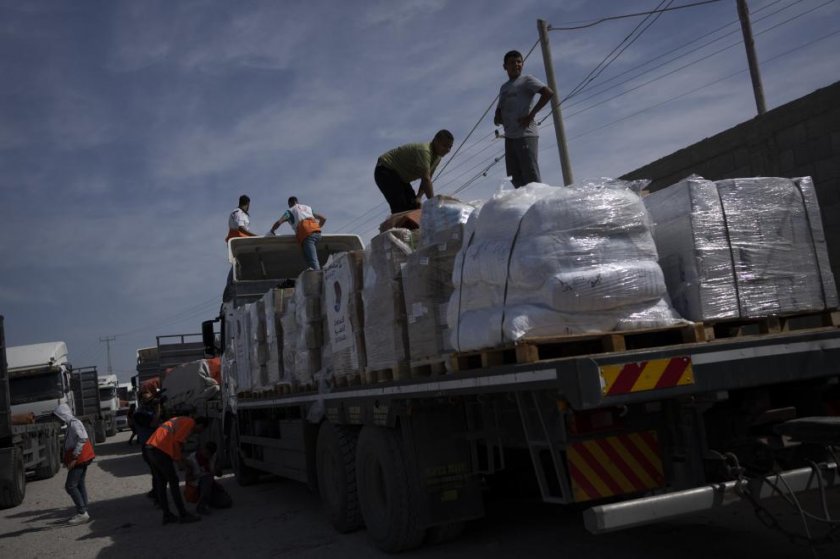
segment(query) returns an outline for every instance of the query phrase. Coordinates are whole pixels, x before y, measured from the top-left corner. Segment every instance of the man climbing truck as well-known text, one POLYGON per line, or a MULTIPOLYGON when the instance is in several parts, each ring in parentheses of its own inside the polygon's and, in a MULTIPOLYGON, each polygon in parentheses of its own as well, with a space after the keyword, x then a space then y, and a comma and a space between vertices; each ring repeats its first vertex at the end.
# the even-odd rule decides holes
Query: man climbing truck
MULTIPOLYGON (((269 291, 276 307, 302 302, 276 286, 297 277, 294 296, 311 285, 293 238, 233 239, 230 244, 234 295, 220 316, 222 363, 222 431, 238 482, 246 486, 266 472, 318 486, 328 520, 342 533, 365 527, 375 546, 391 553, 457 537, 468 520, 484 516, 483 492, 513 478, 520 493, 531 487, 543 502, 583 506, 585 523, 592 532, 601 533, 714 509, 744 499, 757 503, 781 486, 793 493, 837 484, 837 466, 826 451, 835 420, 824 417, 832 405, 837 410, 840 354, 840 317, 835 310, 813 314, 823 325, 798 328, 791 319, 755 320, 756 334, 710 339, 701 325, 564 337, 550 341, 530 340, 508 347, 441 357, 437 364, 393 369, 385 379, 362 371, 343 382, 324 369, 316 383, 253 385, 263 370, 258 343, 283 345, 285 312, 270 333, 241 318, 269 291), (245 358, 255 360, 252 369, 242 369, 245 358)), ((319 250, 352 250, 360 247, 325 239, 319 250)), ((219 336, 205 323, 205 344, 212 350, 219 336)), ((365 323, 376 324, 377 316, 368 316, 365 323)))

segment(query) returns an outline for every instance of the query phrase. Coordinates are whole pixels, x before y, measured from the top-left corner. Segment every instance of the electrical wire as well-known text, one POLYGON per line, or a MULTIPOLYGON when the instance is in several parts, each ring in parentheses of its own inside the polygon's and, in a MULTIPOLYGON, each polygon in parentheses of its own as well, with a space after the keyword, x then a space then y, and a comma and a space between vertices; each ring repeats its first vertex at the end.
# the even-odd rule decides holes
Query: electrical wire
POLYGON ((707 0, 699 2, 656 10, 607 17, 596 20, 584 25, 564 27, 559 27, 549 26, 549 31, 565 31, 582 29, 592 27, 601 23, 614 20, 636 17, 653 14, 660 12, 665 12, 672 11, 704 5, 718 2, 721 0, 707 0))

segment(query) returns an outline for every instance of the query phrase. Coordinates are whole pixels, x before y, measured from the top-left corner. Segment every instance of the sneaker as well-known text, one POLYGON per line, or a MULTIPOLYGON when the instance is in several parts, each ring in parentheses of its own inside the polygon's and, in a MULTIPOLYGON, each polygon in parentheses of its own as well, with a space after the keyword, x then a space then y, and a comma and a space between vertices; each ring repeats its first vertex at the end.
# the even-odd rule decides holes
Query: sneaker
POLYGON ((201 520, 201 517, 190 513, 187 513, 183 515, 179 518, 180 523, 190 523, 197 522, 201 520))
POLYGON ((68 524, 73 525, 77 525, 86 523, 90 521, 90 517, 88 513, 84 511, 84 513, 74 515, 73 517, 68 520, 68 524))
POLYGON ((162 524, 164 525, 177 522, 179 521, 179 517, 171 513, 164 513, 163 518, 162 524))

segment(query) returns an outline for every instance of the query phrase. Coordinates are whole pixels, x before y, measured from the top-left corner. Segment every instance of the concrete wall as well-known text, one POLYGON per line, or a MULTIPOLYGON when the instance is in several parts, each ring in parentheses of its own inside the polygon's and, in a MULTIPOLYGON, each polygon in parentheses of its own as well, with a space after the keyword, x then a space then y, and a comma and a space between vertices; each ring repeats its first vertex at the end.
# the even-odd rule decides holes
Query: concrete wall
POLYGON ((674 183, 694 172, 710 180, 741 177, 764 176, 796 177, 809 175, 813 177, 821 209, 832 268, 836 281, 840 282, 840 81, 741 124, 642 167, 623 176, 627 179, 651 178, 650 190, 654 191, 674 183))

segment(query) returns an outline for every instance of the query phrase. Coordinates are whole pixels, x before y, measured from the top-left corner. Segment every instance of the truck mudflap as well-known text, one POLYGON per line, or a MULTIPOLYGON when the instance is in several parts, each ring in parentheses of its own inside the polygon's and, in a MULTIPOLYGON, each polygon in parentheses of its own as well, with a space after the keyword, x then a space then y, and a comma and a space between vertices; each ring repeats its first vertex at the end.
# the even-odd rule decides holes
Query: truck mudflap
POLYGON ((840 486, 837 463, 831 462, 807 468, 791 470, 759 478, 735 480, 701 487, 592 507, 583 513, 586 528, 595 535, 663 521, 682 516, 711 510, 746 500, 755 502, 775 496, 812 490, 820 490, 840 486))

